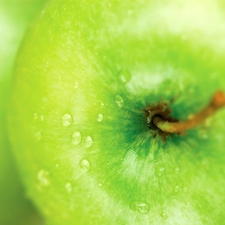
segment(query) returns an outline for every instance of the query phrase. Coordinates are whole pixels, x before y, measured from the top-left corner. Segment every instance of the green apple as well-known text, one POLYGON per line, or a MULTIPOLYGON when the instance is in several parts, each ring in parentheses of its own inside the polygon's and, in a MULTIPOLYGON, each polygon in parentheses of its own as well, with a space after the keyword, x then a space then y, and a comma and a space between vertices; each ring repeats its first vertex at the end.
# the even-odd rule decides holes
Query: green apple
POLYGON ((6 126, 5 122, 6 108, 7 103, 14 58, 21 39, 26 28, 29 22, 40 10, 44 3, 44 1, 40 0, 25 1, 21 0, 0 0, 0 34, 1 38, 0 49, 0 119, 0 225, 10 225, 40 224, 41 220, 30 203, 25 198, 23 188, 19 180, 14 161, 12 157, 7 135, 6 134, 6 126))
POLYGON ((88 2, 90 1, 53 0, 25 38, 17 59, 8 118, 9 132, 10 138, 23 181, 31 198, 51 225, 147 225, 189 225, 222 225, 225 220, 224 206, 225 172, 225 131, 224 122, 225 110, 219 110, 201 123, 196 123, 191 129, 169 134, 159 129, 156 121, 150 126, 151 115, 152 111, 170 121, 184 121, 191 117, 196 119, 204 115, 214 93, 221 93, 224 101, 225 79, 224 73, 225 43, 225 10, 223 2, 212 0, 196 1, 182 1, 178 0, 162 1, 140 0, 134 1, 126 0, 120 1, 108 0, 88 2))

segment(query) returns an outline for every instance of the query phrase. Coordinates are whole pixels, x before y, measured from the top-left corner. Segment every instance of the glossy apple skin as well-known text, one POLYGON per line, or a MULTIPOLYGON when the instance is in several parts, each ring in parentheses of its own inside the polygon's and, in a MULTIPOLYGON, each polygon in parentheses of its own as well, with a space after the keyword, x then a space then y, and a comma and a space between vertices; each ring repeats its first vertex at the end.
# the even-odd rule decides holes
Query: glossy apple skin
POLYGON ((17 49, 24 33, 29 23, 41 9, 45 2, 41 0, 24 1, 18 0, 0 0, 0 35, 1 39, 0 48, 0 118, 0 225, 30 225, 41 224, 41 219, 37 214, 35 209, 27 199, 25 199, 25 194, 17 172, 14 160, 11 154, 11 150, 7 135, 5 118, 6 116, 6 106, 8 103, 9 90, 14 61, 17 49))
POLYGON ((23 180, 30 196, 45 216, 49 224, 60 225, 68 224, 89 225, 122 225, 171 224, 175 225, 198 224, 222 224, 225 219, 224 209, 225 205, 224 189, 225 185, 224 122, 225 111, 221 110, 204 124, 182 135, 172 135, 164 141, 147 128, 144 110, 148 105, 158 104, 161 100, 169 104, 173 117, 182 120, 205 107, 216 90, 225 90, 224 62, 225 52, 225 31, 224 6, 216 1, 167 1, 159 2, 143 0, 135 1, 96 1, 91 3, 80 1, 66 1, 61 0, 52 2, 26 37, 17 60, 8 119, 10 138, 23 180))

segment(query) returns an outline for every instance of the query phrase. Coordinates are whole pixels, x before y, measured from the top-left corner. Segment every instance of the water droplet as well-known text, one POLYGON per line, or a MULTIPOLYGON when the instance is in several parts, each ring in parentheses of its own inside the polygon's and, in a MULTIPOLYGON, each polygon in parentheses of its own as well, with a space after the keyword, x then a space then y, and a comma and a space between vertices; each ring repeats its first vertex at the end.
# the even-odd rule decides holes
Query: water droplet
POLYGON ((41 170, 39 171, 37 176, 38 180, 42 186, 46 186, 50 185, 49 176, 49 172, 48 172, 45 170, 41 170))
POLYGON ((164 219, 167 219, 168 217, 168 215, 164 212, 162 212, 161 215, 164 219))
POLYGON ((33 116, 34 120, 36 120, 41 119, 39 120, 44 121, 44 115, 40 115, 40 116, 36 113, 34 113, 33 116))
POLYGON ((99 114, 97 118, 97 121, 100 122, 103 120, 103 115, 101 114, 99 114))
POLYGON ((177 193, 179 190, 179 186, 175 186, 175 192, 177 193))
POLYGON ((86 148, 90 148, 92 146, 93 142, 92 138, 89 136, 87 136, 84 142, 84 147, 86 148))
POLYGON ((123 83, 127 83, 130 79, 131 78, 131 74, 129 70, 121 70, 120 73, 120 78, 123 83))
POLYGON ((44 115, 41 115, 40 118, 41 121, 44 121, 44 115))
POLYGON ((81 142, 82 136, 81 138, 81 133, 79 132, 74 132, 72 135, 72 143, 75 145, 79 145, 81 142))
POLYGON ((175 173, 178 174, 180 170, 180 168, 178 166, 175 170, 175 173))
POLYGON ((102 101, 100 104, 100 108, 103 108, 105 105, 102 101))
POLYGON ((143 202, 135 202, 131 205, 131 209, 138 212, 142 214, 147 214, 149 212, 149 208, 147 204, 143 202))
POLYGON ((76 90, 79 86, 79 83, 77 82, 74 83, 74 87, 76 90))
POLYGON ((70 114, 66 114, 62 116, 62 122, 63 126, 67 126, 66 127, 71 125, 72 121, 72 116, 70 114))
POLYGON ((98 187, 102 188, 102 183, 100 183, 99 182, 98 187))
POLYGON ((80 166, 84 171, 88 172, 90 169, 90 164, 88 160, 84 159, 80 161, 80 166))
POLYGON ((124 106, 124 102, 123 98, 119 95, 116 95, 115 101, 118 107, 119 105, 120 108, 124 106))
POLYGON ((35 113, 33 115, 34 120, 37 120, 38 119, 38 115, 39 114, 35 113))
POLYGON ((72 184, 70 183, 66 183, 65 187, 68 193, 71 193, 72 191, 72 184))
POLYGON ((40 141, 42 137, 41 132, 39 131, 35 133, 35 137, 37 141, 40 141))

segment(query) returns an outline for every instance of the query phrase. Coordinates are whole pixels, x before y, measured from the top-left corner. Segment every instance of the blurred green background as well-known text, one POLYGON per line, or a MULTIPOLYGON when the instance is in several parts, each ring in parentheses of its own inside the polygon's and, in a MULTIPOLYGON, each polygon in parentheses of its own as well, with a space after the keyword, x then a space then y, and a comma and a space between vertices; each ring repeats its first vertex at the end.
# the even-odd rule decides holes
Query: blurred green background
POLYGON ((10 86, 13 70, 14 61, 19 45, 28 26, 37 17, 47 0, 0 0, 0 225, 42 225, 44 222, 31 203, 26 199, 26 195, 22 185, 20 182, 11 152, 7 136, 5 118, 10 86))

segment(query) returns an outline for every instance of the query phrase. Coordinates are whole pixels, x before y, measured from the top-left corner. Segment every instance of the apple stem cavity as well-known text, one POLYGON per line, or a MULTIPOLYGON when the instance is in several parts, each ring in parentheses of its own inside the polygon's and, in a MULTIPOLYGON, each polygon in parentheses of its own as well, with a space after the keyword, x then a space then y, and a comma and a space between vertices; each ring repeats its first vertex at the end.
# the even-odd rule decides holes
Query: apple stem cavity
POLYGON ((157 127, 160 131, 167 133, 182 133, 197 126, 201 124, 208 118, 220 109, 225 106, 225 96, 224 92, 220 91, 217 91, 214 95, 210 103, 202 110, 198 113, 194 115, 190 118, 185 121, 176 121, 176 122, 165 119, 160 113, 153 116, 152 118, 152 122, 156 128, 157 127))

